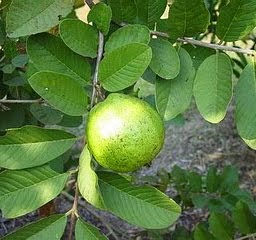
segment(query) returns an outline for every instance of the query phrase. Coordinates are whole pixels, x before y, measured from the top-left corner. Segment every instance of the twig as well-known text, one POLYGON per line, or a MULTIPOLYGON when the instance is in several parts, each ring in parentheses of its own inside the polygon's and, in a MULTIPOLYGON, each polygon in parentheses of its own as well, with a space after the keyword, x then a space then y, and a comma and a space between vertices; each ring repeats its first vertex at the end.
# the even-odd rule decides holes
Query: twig
POLYGON ((72 240, 73 233, 74 227, 76 221, 77 213, 77 209, 79 196, 79 192, 78 187, 76 182, 75 187, 75 197, 73 199, 73 205, 71 210, 70 225, 68 240, 72 240))
MULTIPOLYGON (((87 208, 85 209, 101 221, 106 228, 108 229, 109 233, 110 234, 112 235, 114 239, 118 240, 119 239, 117 235, 115 233, 111 226, 99 215, 95 212, 91 210, 87 207, 86 202, 84 202, 78 199, 78 202, 77 202, 80 207, 87 208)), ((62 195, 71 202, 73 202, 74 201, 74 197, 68 193, 64 191, 63 190, 62 195)))
POLYGON ((242 240, 256 237, 256 233, 253 233, 248 235, 235 239, 238 240, 242 240))
POLYGON ((42 99, 28 100, 15 100, 17 99, 13 100, 6 99, 2 99, 1 98, 0 103, 6 104, 7 103, 12 103, 25 104, 34 103, 38 103, 42 101, 42 99))
POLYGON ((93 88, 90 107, 91 109, 94 106, 97 95, 98 87, 98 79, 99 65, 103 55, 104 41, 104 36, 99 30, 99 39, 98 52, 97 57, 95 70, 93 78, 93 88))
POLYGON ((94 5, 94 4, 93 0, 86 0, 84 1, 85 3, 86 4, 90 7, 88 8, 92 8, 94 5))
MULTIPOLYGON (((256 55, 256 51, 255 50, 247 49, 242 49, 234 47, 220 45, 218 44, 214 44, 197 40, 190 38, 186 38, 186 37, 184 38, 178 38, 177 41, 187 43, 189 43, 193 45, 209 48, 217 50, 229 51, 234 52, 245 54, 254 55, 254 56, 256 55)), ((157 31, 150 31, 151 35, 162 36, 160 37, 170 38, 170 35, 166 33, 157 31)))

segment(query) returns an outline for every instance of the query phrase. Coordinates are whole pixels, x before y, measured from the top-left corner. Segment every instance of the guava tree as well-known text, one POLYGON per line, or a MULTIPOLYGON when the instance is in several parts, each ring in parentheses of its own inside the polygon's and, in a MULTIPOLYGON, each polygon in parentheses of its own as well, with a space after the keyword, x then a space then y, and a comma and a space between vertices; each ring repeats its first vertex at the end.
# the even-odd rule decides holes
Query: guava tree
POLYGON ((167 0, 110 0, 98 2, 75 0, 1 0, 0 41, 1 46, 0 115, 0 206, 4 218, 16 218, 38 209, 61 194, 68 182, 74 184, 74 196, 65 194, 73 201, 73 207, 66 213, 49 216, 7 235, 2 239, 60 239, 68 222, 70 240, 75 233, 75 239, 108 239, 79 215, 78 204, 84 199, 97 209, 110 212, 130 223, 145 229, 161 229, 169 227, 178 219, 181 209, 174 201, 154 187, 134 185, 127 174, 119 173, 134 170, 151 160, 162 145, 160 133, 162 121, 168 122, 186 111, 194 98, 199 112, 206 121, 215 124, 223 120, 233 96, 235 100, 235 116, 237 129, 240 136, 251 148, 256 149, 256 92, 255 37, 253 30, 256 25, 256 0, 174 0, 168 3, 167 0), (108 130, 107 126, 118 127, 120 122, 107 117, 112 114, 112 109, 123 113, 123 117, 129 124, 128 138, 119 138, 120 146, 127 147, 127 151, 122 151, 122 147, 116 150, 119 142, 115 142, 115 151, 106 142, 109 152, 102 151, 104 132, 117 132, 108 130), (90 123, 93 130, 87 135, 77 136, 66 131, 64 127, 74 127, 87 123, 86 116, 92 119, 90 123), (70 157, 69 151, 74 144, 84 138, 80 154, 79 162, 66 162, 70 157), (137 109, 137 105, 120 105, 122 100, 114 101, 112 96, 125 96, 132 95, 130 102, 137 101, 144 107, 133 114, 130 110, 137 109), (78 19, 75 10, 86 4, 91 8, 86 23, 78 19), (107 104, 109 113, 100 120, 96 116, 90 117, 100 103, 107 104), (156 123, 149 122, 141 128, 140 122, 146 119, 147 108, 156 123), (96 162, 98 149, 104 161, 97 161, 107 168, 102 167, 96 162), (137 162, 150 151, 153 153, 137 165, 137 162), (167 9, 168 17, 160 18, 167 9), (112 152, 115 161, 110 162, 112 152), (128 163, 120 167, 124 160, 128 163), (103 130, 99 134, 99 125, 103 130), (137 131, 134 138, 130 137, 137 131), (129 160, 127 153, 132 156, 129 160), (149 135, 143 131, 150 131, 149 135))

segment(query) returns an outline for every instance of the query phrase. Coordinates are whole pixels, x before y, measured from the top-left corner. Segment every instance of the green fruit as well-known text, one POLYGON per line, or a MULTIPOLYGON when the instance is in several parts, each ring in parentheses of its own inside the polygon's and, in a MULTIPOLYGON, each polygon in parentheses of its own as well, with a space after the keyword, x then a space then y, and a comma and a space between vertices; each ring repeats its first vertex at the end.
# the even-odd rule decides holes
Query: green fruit
POLYGON ((134 171, 154 159, 161 149, 164 141, 164 128, 162 120, 156 111, 148 104, 140 99, 122 94, 113 93, 108 96, 106 100, 96 105, 91 111, 88 118, 86 132, 88 146, 94 157, 100 165, 118 172, 125 172, 134 171))

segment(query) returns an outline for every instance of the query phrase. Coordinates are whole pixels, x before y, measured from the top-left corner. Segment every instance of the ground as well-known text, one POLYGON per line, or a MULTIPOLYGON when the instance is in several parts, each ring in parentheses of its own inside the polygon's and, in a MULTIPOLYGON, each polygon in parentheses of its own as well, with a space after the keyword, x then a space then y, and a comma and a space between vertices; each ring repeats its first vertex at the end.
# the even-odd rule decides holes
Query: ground
MULTIPOLYGON (((163 149, 156 159, 152 162, 151 166, 144 167, 136 173, 137 179, 142 180, 149 176, 155 176, 162 169, 169 170, 176 164, 183 168, 195 170, 202 173, 211 165, 217 166, 219 170, 226 165, 238 166, 240 173, 242 187, 246 188, 256 194, 256 187, 254 186, 253 179, 256 175, 254 170, 256 161, 255 159, 256 155, 255 151, 249 149, 239 137, 234 124, 234 108, 231 106, 224 121, 219 124, 215 125, 205 122, 194 107, 185 114, 185 123, 182 125, 176 124, 172 124, 167 127, 165 144, 163 149)), ((144 231, 125 223, 117 218, 109 214, 97 211, 82 200, 80 202, 81 206, 79 210, 83 217, 100 228, 111 239, 118 239, 122 240, 131 239, 148 239, 145 235, 144 231), (116 236, 111 235, 111 229, 115 231, 116 236)), ((0 218, 0 237, 17 228, 37 219, 37 213, 32 213, 15 220, 9 220, 0 218)), ((201 213, 199 212, 190 211, 183 213, 183 215, 177 223, 191 229, 194 226, 196 215, 201 213)), ((56 201, 56 205, 59 212, 65 212, 71 208, 70 196, 60 195, 56 201)), ((166 192, 172 197, 172 192, 170 189, 166 192)))

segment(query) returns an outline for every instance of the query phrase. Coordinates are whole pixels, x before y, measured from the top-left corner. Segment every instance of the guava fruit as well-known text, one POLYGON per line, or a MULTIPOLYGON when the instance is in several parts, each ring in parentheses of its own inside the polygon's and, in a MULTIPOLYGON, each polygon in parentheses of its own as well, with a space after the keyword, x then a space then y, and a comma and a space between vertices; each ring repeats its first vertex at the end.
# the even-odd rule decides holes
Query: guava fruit
POLYGON ((147 103, 135 97, 117 93, 113 93, 108 96, 106 100, 98 104, 90 111, 87 122, 86 131, 86 135, 88 147, 95 159, 101 166, 119 172, 126 172, 133 171, 152 161, 160 151, 163 145, 164 139, 164 129, 163 122, 158 113, 147 103))

